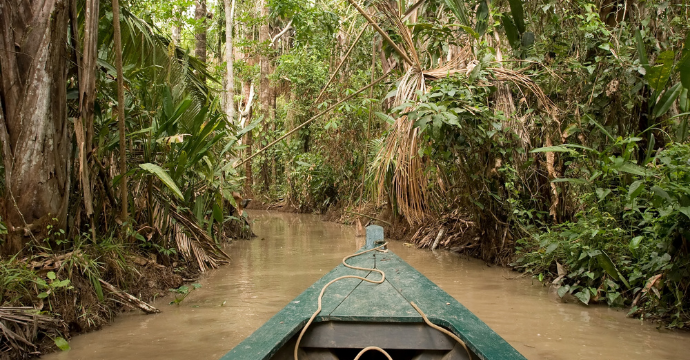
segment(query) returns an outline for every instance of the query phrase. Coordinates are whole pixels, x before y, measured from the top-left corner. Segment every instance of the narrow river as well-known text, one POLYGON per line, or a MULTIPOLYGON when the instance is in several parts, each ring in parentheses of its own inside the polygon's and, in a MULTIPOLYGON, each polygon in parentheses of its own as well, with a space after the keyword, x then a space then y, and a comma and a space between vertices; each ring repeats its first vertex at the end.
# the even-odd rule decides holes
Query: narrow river
MULTIPOLYGON (((48 355, 43 359, 195 359, 218 359, 255 330, 296 296, 339 263, 344 256, 352 253, 364 244, 363 238, 356 238, 352 227, 321 221, 319 216, 255 211, 250 213, 255 222, 254 230, 258 237, 250 241, 237 241, 226 249, 233 259, 231 263, 200 278, 201 288, 191 293, 181 305, 169 305, 170 297, 161 298, 153 304, 162 310, 161 314, 149 315, 133 312, 121 315, 110 325, 100 331, 77 336, 70 341, 72 350, 48 355)), ((433 252, 407 247, 401 242, 392 242, 389 248, 462 303, 529 359, 690 359, 690 333, 659 330, 653 325, 627 318, 624 310, 616 310, 605 307, 561 303, 537 282, 506 269, 488 266, 481 262, 444 251, 433 252)))

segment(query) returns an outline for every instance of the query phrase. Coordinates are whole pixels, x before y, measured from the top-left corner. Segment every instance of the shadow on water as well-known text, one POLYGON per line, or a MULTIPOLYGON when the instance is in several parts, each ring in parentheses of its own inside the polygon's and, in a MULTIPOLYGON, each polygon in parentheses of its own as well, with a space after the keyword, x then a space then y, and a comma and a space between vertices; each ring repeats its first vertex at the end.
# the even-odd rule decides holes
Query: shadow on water
MULTIPOLYGON (((320 220, 319 216, 257 211, 251 211, 256 237, 250 241, 236 241, 226 249, 232 257, 231 263, 200 278, 202 287, 194 292, 179 306, 169 305, 170 295, 153 303, 164 312, 154 315, 145 315, 135 312, 119 316, 114 323, 100 331, 75 337, 70 343, 72 351, 47 355, 43 359, 218 359, 255 330, 290 301, 319 278, 339 264, 342 258, 361 247, 365 239, 355 237, 354 228, 320 220)), ((392 242, 389 248, 466 306, 529 359, 688 359, 690 333, 657 330, 653 325, 625 317, 625 311, 604 307, 562 303, 539 284, 503 268, 489 267, 481 262, 444 251, 431 252, 408 247, 400 242, 392 242)))

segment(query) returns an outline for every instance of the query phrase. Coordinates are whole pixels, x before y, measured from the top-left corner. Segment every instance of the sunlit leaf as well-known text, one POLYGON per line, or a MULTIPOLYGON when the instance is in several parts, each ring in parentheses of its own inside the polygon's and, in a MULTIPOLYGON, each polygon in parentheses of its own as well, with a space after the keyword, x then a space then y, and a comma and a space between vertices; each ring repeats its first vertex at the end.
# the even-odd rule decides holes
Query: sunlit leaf
POLYGON ((71 349, 69 344, 64 338, 60 337, 56 337, 54 340, 55 345, 61 350, 64 351, 70 350, 71 349))
POLYGON ((149 163, 145 163, 140 165, 141 168, 157 176, 179 199, 184 199, 183 194, 173 180, 165 170, 159 166, 155 164, 149 163))

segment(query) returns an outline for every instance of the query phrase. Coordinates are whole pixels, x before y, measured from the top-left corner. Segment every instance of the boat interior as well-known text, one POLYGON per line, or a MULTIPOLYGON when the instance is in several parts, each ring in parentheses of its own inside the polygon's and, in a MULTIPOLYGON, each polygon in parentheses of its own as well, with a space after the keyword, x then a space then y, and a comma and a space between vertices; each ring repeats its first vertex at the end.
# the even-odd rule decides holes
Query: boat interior
MULTIPOLYGON (((370 346, 377 346, 385 350, 394 360, 455 360, 468 359, 468 355, 463 346, 447 335, 422 323, 379 323, 329 321, 311 324, 300 343, 299 360, 352 360, 364 348, 370 346)), ((299 333, 293 336, 285 345, 278 350, 271 360, 294 360, 293 351, 299 333)), ((372 350, 363 354, 360 360, 370 360, 387 359, 383 353, 372 350)), ((472 358, 478 358, 474 353, 472 358)))

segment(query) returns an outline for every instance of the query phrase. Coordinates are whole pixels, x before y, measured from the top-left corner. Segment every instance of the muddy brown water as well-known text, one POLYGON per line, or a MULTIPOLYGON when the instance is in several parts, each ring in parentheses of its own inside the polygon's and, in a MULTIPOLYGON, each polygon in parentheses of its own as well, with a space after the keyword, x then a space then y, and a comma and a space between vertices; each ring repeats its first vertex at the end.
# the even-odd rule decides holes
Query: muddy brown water
MULTIPOLYGON (((321 221, 319 216, 255 211, 250 213, 255 222, 254 230, 258 237, 250 241, 237 241, 226 249, 232 257, 231 264, 208 273, 200 279, 201 288, 191 293, 181 305, 169 305, 170 296, 161 298, 153 304, 162 310, 161 314, 149 315, 133 312, 121 315, 110 325, 99 331, 74 337, 70 342, 71 351, 46 355, 43 359, 75 360, 80 359, 218 359, 249 335, 306 288, 338 264, 344 256, 352 253, 363 245, 363 238, 356 238, 352 227, 321 221)), ((624 311, 595 306, 561 303, 540 284, 504 268, 489 267, 482 262, 444 251, 420 250, 406 246, 401 242, 391 242, 390 249, 432 280, 473 312, 526 357, 530 359, 690 359, 690 333, 657 329, 654 325, 627 318, 624 311)))

